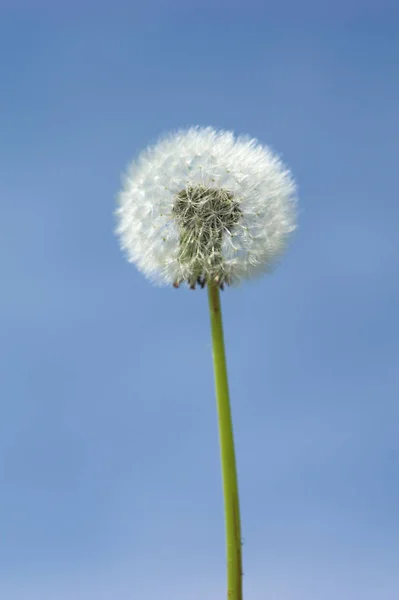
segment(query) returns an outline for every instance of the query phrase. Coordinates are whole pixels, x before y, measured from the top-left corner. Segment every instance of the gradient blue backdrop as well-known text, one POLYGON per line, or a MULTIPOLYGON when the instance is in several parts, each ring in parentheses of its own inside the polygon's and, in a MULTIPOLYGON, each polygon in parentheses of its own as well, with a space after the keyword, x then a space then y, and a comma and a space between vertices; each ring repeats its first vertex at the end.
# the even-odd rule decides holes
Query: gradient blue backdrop
POLYGON ((249 2, 220 1, 77 2, 3 1, 0 6, 0 267, 2 283, 0 301, 0 597, 6 600, 109 600, 114 599, 217 600, 225 597, 224 529, 206 292, 154 288, 124 260, 113 234, 114 200, 126 163, 162 132, 198 123, 251 134, 278 151, 294 172, 300 187, 300 225, 286 257, 275 274, 222 295, 240 478, 244 545, 245 597, 251 600, 389 600, 398 598, 399 480, 398 405, 399 377, 399 215, 397 178, 399 141, 399 6, 393 2, 249 2))

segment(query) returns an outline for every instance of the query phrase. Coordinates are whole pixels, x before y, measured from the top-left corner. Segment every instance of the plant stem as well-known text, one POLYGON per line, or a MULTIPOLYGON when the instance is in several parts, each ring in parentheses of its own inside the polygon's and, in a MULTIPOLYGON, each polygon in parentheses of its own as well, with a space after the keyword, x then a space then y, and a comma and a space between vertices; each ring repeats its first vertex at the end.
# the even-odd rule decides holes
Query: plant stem
POLYGON ((227 596, 228 600, 242 600, 242 571, 240 514, 237 475, 231 412, 230 406, 223 331, 219 286, 211 283, 208 286, 208 293, 211 327, 215 384, 218 416, 220 448, 224 497, 226 535, 227 553, 227 575, 228 591, 227 596))

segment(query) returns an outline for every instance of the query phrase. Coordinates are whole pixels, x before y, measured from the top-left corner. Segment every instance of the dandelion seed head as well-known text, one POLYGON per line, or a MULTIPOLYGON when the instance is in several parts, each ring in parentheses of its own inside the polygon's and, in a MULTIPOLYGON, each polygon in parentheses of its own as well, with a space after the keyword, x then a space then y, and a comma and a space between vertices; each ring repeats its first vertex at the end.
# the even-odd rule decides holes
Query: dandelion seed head
POLYGON ((193 288, 198 282, 202 287, 212 280, 222 285, 239 282, 271 270, 284 250, 290 233, 295 229, 296 186, 290 172, 270 149, 247 137, 235 137, 232 132, 218 131, 211 128, 192 128, 171 134, 143 152, 129 167, 118 200, 116 232, 129 261, 134 263, 152 282, 178 286, 185 281, 193 288))

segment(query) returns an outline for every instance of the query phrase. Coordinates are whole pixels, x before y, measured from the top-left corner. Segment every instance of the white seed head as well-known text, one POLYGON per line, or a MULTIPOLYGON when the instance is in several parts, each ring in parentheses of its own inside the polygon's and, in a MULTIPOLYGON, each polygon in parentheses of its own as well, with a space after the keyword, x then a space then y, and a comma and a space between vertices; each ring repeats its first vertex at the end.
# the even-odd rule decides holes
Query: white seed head
POLYGON ((131 164, 125 177, 124 186, 118 197, 117 220, 117 234, 130 262, 134 263, 148 278, 157 283, 178 285, 185 281, 193 288, 197 282, 202 286, 211 281, 223 284, 236 283, 270 270, 284 249, 289 235, 295 228, 295 207, 296 187, 290 173, 278 158, 270 149, 247 137, 235 137, 231 132, 217 131, 211 128, 191 128, 167 136, 145 151, 131 164))

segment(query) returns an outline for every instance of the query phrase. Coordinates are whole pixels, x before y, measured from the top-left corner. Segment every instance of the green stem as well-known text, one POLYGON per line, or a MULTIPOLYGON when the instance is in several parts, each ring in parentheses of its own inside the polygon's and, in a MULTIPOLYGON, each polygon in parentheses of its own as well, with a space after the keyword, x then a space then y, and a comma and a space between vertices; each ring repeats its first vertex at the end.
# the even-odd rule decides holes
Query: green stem
POLYGON ((223 331, 219 287, 214 284, 208 284, 208 293, 212 338, 213 356, 215 383, 218 414, 219 432, 224 499, 227 553, 227 573, 228 591, 227 596, 228 600, 242 600, 242 570, 240 513, 237 476, 233 433, 229 395, 223 331))

